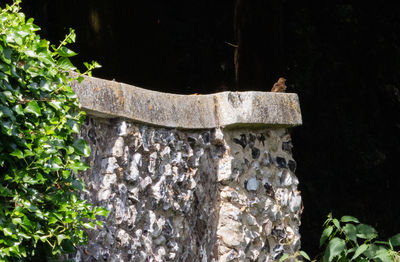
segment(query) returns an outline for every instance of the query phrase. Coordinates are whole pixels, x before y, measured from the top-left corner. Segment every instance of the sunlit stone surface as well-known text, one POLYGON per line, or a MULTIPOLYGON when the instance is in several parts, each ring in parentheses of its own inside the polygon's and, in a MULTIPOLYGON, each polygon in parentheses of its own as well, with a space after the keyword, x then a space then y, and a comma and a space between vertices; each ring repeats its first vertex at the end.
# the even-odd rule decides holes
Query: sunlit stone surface
MULTIPOLYGON (((301 124, 301 118, 296 94, 273 94, 274 100, 269 101, 262 92, 232 93, 198 96, 196 101, 208 101, 196 106, 193 111, 187 103, 177 104, 179 114, 192 114, 184 119, 179 119, 175 116, 168 120, 168 112, 159 116, 143 113, 143 118, 137 119, 132 115, 127 115, 128 100, 153 98, 158 100, 132 104, 131 112, 139 113, 154 109, 154 103, 162 100, 163 93, 152 93, 142 97, 123 97, 135 92, 147 92, 143 89, 126 91, 129 86, 121 84, 114 91, 109 85, 109 81, 89 78, 90 86, 83 84, 74 88, 87 88, 77 93, 89 115, 80 131, 82 137, 86 139, 91 149, 91 156, 86 160, 92 169, 78 175, 85 181, 88 191, 80 196, 96 205, 101 205, 110 211, 108 218, 103 218, 104 226, 88 232, 88 247, 80 247, 73 257, 78 261, 276 261, 285 253, 292 254, 300 248, 299 230, 302 202, 297 186, 299 182, 294 173, 297 165, 292 156, 293 145, 287 128, 301 124), (114 111, 108 113, 95 104, 89 104, 94 88, 98 88, 98 92, 109 92, 109 96, 104 96, 102 106, 114 111), (255 112, 256 124, 252 118, 251 112, 255 112), (259 116, 263 112, 270 115, 266 117, 259 116), (225 121, 229 126, 217 125, 225 121), (174 121, 180 124, 173 128, 174 121), (112 104, 123 100, 123 104, 112 104), (209 100, 213 96, 218 98, 209 100), (274 112, 267 109, 274 108, 274 112)), ((166 99, 164 95, 162 108, 175 103, 166 99)))

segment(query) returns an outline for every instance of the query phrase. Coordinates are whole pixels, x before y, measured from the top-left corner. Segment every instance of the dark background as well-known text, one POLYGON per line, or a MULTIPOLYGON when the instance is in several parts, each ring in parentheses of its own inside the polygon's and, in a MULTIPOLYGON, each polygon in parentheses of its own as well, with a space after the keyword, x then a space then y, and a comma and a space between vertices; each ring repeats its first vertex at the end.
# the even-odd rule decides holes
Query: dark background
POLYGON ((98 0, 25 0, 22 4, 24 12, 42 28, 41 35, 56 44, 63 39, 70 26, 77 31, 77 42, 71 48, 80 53, 73 61, 78 66, 84 61, 96 60, 104 67, 94 72, 94 76, 124 82, 149 89, 182 94, 198 93, 202 94, 228 90, 257 90, 268 91, 280 75, 287 78, 288 92, 297 92, 300 98, 304 125, 292 130, 294 145, 294 156, 298 163, 297 171, 305 207, 301 225, 302 248, 314 256, 318 251, 319 238, 326 215, 332 211, 334 216, 351 215, 358 217, 362 222, 373 225, 384 239, 400 232, 399 186, 400 138, 400 5, 379 2, 356 4, 345 1, 221 0, 217 1, 209 0, 153 0, 149 1, 123 0, 116 1, 98 0), (235 49, 239 73, 235 76, 235 49))

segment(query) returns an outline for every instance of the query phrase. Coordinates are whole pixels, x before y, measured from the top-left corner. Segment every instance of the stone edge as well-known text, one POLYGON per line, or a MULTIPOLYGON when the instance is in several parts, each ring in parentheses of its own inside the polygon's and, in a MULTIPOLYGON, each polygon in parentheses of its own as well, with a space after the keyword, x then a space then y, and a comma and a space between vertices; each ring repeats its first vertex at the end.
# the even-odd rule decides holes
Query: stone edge
POLYGON ((302 120, 299 99, 296 93, 279 93, 254 91, 238 92, 224 92, 206 95, 184 95, 165 93, 149 90, 113 81, 92 77, 86 77, 81 83, 73 82, 71 86, 78 96, 81 107, 89 115, 106 118, 122 117, 135 121, 158 126, 186 129, 207 129, 219 127, 226 127, 242 125, 247 126, 275 126, 294 127, 302 124, 302 120))

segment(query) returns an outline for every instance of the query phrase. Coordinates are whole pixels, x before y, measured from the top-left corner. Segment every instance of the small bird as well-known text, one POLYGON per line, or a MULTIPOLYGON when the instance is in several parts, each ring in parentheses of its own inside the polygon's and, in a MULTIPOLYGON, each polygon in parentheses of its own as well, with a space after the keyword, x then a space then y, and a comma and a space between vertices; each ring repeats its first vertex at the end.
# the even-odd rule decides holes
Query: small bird
POLYGON ((285 91, 287 87, 285 84, 286 79, 282 77, 281 76, 278 80, 273 86, 271 90, 271 92, 285 92, 285 91))

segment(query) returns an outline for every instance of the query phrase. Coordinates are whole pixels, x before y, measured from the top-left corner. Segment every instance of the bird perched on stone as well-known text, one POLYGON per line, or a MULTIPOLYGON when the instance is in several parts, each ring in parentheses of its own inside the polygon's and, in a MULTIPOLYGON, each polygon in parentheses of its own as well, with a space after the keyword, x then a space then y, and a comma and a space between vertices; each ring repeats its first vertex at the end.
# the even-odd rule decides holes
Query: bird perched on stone
POLYGON ((271 92, 285 92, 285 91, 287 87, 285 84, 286 79, 282 77, 281 76, 278 80, 273 86, 271 90, 271 92))

